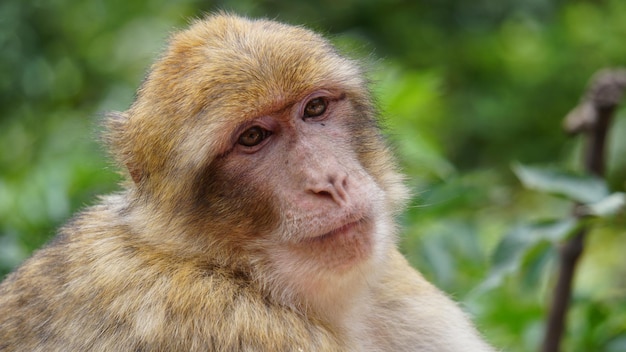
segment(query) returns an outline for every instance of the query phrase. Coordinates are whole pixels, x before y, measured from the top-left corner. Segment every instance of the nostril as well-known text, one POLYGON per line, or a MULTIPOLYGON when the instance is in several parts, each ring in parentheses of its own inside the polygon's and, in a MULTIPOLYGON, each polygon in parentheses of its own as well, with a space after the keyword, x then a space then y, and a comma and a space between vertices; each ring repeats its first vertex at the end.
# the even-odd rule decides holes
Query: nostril
POLYGON ((333 197, 331 193, 330 192, 325 190, 321 190, 321 191, 314 192, 321 196, 331 197, 331 198, 333 197))
POLYGON ((334 185, 335 183, 335 177, 331 175, 331 176, 328 177, 328 181, 330 185, 334 185))

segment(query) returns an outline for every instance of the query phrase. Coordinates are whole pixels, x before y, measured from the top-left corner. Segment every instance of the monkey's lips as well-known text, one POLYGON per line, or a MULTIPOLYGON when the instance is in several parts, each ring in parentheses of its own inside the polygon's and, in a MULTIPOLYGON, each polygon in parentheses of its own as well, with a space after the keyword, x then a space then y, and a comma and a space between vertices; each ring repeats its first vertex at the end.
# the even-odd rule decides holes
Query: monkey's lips
POLYGON ((342 220, 330 223, 328 227, 320 228, 316 235, 311 236, 301 240, 296 247, 292 247, 293 253, 297 253, 308 260, 312 260, 318 263, 320 267, 331 271, 335 274, 339 274, 354 267, 360 263, 366 262, 371 256, 376 243, 373 228, 374 224, 365 217, 349 217, 342 220))
POLYGON ((356 221, 349 222, 333 230, 312 238, 309 240, 316 242, 324 242, 332 240, 354 236, 359 233, 365 222, 365 219, 360 219, 356 221))

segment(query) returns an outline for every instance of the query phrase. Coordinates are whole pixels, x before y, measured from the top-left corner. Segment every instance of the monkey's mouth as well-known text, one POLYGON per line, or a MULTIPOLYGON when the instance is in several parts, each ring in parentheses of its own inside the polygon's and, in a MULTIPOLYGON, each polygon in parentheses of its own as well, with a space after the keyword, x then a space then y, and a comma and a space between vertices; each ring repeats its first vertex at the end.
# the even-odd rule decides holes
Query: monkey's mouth
POLYGON ((343 225, 329 232, 323 234, 309 239, 314 242, 325 242, 330 240, 348 237, 356 235, 359 231, 364 225, 366 219, 358 219, 360 220, 350 222, 343 225))

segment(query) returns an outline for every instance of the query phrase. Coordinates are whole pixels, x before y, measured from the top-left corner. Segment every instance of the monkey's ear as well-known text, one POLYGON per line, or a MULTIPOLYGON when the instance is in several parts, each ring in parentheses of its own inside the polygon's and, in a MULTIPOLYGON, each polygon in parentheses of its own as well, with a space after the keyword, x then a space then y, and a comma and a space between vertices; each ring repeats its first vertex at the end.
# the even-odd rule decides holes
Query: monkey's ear
POLYGON ((132 179, 134 183, 138 185, 141 181, 143 177, 143 173, 139 167, 137 167, 133 164, 126 164, 126 166, 132 179))
POLYGON ((134 159, 131 146, 132 142, 128 132, 129 128, 128 124, 129 120, 129 115, 125 112, 111 112, 106 114, 104 122, 104 130, 103 139, 110 152, 119 164, 126 166, 131 177, 135 184, 139 184, 143 176, 142 170, 134 159))

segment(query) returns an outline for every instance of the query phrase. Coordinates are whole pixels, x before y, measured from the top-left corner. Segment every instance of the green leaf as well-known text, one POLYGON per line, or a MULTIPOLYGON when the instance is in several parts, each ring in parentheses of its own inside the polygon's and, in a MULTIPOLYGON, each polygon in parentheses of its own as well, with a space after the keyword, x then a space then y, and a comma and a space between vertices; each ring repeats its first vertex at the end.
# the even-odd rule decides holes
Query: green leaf
POLYGON ((610 216, 615 215, 624 209, 626 204, 626 194, 621 192, 617 192, 612 194, 597 202, 590 204, 585 205, 582 210, 584 215, 593 215, 601 217, 606 217, 610 216))
POLYGON ((535 288, 545 276, 546 265, 554 258, 555 248, 549 241, 542 241, 528 250, 524 256, 523 262, 520 265, 523 272, 521 279, 522 286, 527 289, 531 290, 535 288))
POLYGON ((545 241, 554 243, 564 239, 578 229, 579 221, 574 218, 569 218, 562 220, 553 220, 519 225, 510 230, 503 238, 496 248, 492 260, 492 269, 486 280, 481 285, 479 290, 486 290, 499 286, 506 276, 518 270, 522 265, 527 255, 532 254, 536 247, 545 243, 545 241))
POLYGON ((564 197, 584 204, 597 202, 605 198, 609 195, 609 190, 604 180, 595 176, 584 176, 560 170, 528 166, 516 163, 512 167, 513 171, 526 188, 564 197))

